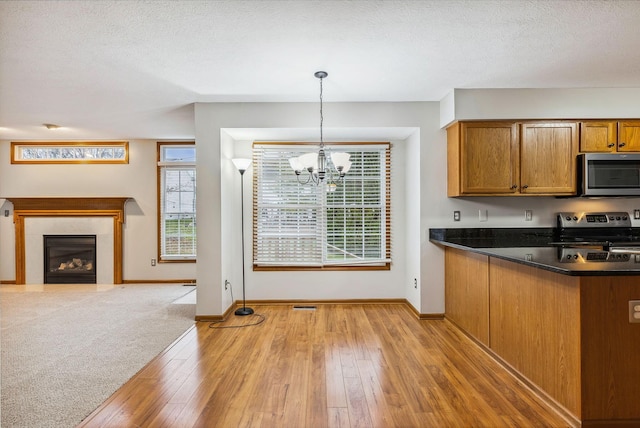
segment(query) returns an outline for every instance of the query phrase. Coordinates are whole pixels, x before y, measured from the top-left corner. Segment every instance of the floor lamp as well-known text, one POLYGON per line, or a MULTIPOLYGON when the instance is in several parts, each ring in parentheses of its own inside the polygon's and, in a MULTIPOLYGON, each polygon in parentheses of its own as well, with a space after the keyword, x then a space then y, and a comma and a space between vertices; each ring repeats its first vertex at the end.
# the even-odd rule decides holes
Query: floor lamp
POLYGON ((243 188, 244 190, 243 178, 245 172, 251 164, 251 159, 234 158, 232 161, 240 173, 241 177, 241 209, 242 227, 241 231, 242 241, 242 282, 243 304, 242 308, 238 308, 235 312, 235 316, 246 316, 254 313, 254 309, 246 307, 245 282, 245 255, 244 222, 244 203, 243 188))

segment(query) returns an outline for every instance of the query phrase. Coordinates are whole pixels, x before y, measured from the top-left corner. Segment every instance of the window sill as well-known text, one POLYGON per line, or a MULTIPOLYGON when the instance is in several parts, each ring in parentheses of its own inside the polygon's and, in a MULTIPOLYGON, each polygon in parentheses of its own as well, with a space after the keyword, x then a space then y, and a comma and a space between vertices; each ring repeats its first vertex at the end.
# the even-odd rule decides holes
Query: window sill
POLYGON ((253 271, 386 271, 391 269, 391 263, 385 263, 387 264, 375 265, 359 265, 347 266, 343 265, 319 266, 275 266, 253 265, 253 271))

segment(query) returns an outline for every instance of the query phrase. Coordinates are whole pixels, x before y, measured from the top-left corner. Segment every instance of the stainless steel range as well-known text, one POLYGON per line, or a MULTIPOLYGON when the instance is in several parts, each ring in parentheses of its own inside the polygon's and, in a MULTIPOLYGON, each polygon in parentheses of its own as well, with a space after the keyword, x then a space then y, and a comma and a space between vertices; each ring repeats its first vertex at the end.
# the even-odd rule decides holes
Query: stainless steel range
POLYGON ((629 261, 632 255, 636 256, 640 255, 640 234, 633 229, 631 219, 627 212, 559 212, 557 218, 556 241, 550 244, 559 246, 558 259, 567 262, 620 262, 629 261))

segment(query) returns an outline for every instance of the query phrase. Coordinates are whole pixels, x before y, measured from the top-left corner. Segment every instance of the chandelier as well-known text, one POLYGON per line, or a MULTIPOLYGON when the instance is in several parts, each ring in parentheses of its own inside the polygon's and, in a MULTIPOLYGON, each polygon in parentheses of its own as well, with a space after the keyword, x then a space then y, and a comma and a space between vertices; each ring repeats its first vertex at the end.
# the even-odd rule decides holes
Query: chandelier
POLYGON ((320 80, 320 144, 318 153, 308 153, 289 159, 290 164, 296 175, 298 182, 304 185, 310 183, 317 185, 326 182, 328 191, 333 191, 337 188, 337 183, 342 180, 351 167, 350 154, 343 152, 332 152, 328 158, 324 148, 323 133, 323 80, 329 74, 323 71, 318 71, 313 75, 320 80), (305 172, 306 177, 303 178, 303 172, 305 172))

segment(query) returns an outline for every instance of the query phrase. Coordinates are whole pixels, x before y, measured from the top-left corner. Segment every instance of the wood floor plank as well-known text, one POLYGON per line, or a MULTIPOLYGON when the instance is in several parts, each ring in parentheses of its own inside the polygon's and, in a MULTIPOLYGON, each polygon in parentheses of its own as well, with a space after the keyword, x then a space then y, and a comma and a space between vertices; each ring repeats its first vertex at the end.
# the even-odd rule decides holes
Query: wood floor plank
POLYGON ((82 423, 83 428, 106 427, 262 427, 382 427, 386 428, 439 427, 524 427, 566 427, 570 425, 447 320, 419 321, 403 304, 342 305, 324 304, 313 310, 295 310, 289 305, 255 306, 256 312, 266 317, 261 324, 236 328, 209 328, 252 324, 260 317, 232 317, 220 324, 199 323, 175 345, 153 361, 82 423))

